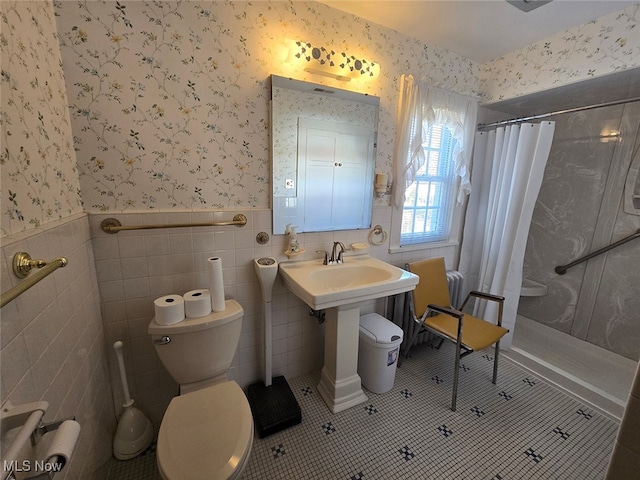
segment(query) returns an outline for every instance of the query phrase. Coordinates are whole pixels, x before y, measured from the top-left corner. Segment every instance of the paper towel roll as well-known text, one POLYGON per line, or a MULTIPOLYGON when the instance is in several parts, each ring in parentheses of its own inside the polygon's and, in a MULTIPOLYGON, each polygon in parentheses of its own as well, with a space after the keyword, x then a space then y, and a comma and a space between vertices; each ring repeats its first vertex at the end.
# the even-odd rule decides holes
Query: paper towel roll
POLYGON ((207 265, 209 284, 209 289, 211 297, 212 310, 215 312, 219 312, 225 310, 225 301, 224 286, 222 270, 222 260, 218 257, 212 257, 207 260, 207 265))
POLYGON ((199 318, 210 314, 212 310, 210 290, 206 289, 198 289, 187 292, 183 295, 185 310, 185 314, 187 318, 199 318))
POLYGON ((57 464, 56 472, 64 467, 71 457, 78 439, 81 427, 77 421, 71 420, 66 420, 60 424, 46 452, 45 460, 49 463, 57 464))
POLYGON ((154 300, 155 314, 155 321, 160 325, 172 325, 185 319, 185 309, 183 296, 177 295, 166 295, 168 296, 161 297, 154 300))

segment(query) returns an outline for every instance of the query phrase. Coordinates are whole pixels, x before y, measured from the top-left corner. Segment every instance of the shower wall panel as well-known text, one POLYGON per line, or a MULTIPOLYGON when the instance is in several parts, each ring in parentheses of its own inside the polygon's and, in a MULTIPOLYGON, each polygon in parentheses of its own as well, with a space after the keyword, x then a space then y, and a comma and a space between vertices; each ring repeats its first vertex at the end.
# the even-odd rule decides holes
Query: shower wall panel
POLYGON ((548 295, 541 297, 520 297, 519 314, 637 361, 640 353, 640 242, 632 242, 570 269, 565 275, 555 274, 554 266, 565 264, 631 233, 640 227, 640 216, 626 214, 623 209, 624 184, 633 153, 638 150, 638 126, 640 122, 640 103, 622 105, 556 116, 556 131, 541 190, 535 207, 524 260, 524 276, 548 285, 548 295), (608 138, 603 136, 613 131, 621 131, 620 137, 608 138))

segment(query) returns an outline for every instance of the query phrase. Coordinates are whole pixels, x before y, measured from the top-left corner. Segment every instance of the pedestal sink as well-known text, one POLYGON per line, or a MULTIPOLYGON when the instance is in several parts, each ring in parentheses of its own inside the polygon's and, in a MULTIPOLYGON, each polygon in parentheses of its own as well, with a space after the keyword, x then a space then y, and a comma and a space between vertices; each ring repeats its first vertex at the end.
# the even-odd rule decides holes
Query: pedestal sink
POLYGON ((367 397, 362 390, 360 377, 357 373, 360 306, 360 302, 413 290, 418 282, 418 276, 367 255, 345 257, 345 262, 341 264, 323 265, 321 260, 281 263, 278 269, 286 286, 297 296, 315 310, 326 309, 326 325, 324 355, 324 363, 318 390, 323 399, 333 413, 341 411, 366 401, 367 397))

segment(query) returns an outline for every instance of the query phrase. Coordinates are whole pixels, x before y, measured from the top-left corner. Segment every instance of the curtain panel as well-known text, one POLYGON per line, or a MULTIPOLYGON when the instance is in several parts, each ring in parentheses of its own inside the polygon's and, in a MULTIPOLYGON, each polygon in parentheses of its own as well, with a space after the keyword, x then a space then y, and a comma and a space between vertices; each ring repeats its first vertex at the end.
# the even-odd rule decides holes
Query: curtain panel
POLYGON ((455 173, 459 180, 457 196, 457 202, 461 205, 471 190, 470 174, 471 155, 476 124, 478 105, 477 99, 427 85, 424 79, 418 81, 411 75, 402 75, 400 80, 399 97, 396 122, 396 133, 394 153, 394 183, 393 202, 394 206, 401 209, 404 205, 406 189, 415 181, 416 174, 426 161, 423 148, 430 126, 436 124, 444 124, 449 128, 456 143, 453 154, 455 173))

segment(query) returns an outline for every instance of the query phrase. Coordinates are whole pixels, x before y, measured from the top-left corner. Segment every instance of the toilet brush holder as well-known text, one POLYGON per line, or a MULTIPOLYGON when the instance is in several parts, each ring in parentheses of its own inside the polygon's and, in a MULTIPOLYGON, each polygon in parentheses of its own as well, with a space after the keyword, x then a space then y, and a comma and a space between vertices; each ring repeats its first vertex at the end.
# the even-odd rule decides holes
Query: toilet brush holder
POLYGON ((151 422, 140 410, 133 406, 134 402, 130 397, 122 351, 123 342, 117 341, 113 346, 116 353, 120 372, 125 400, 123 404, 124 410, 119 420, 113 442, 113 452, 115 457, 119 460, 127 460, 133 458, 142 453, 148 448, 153 439, 153 428, 151 422))

